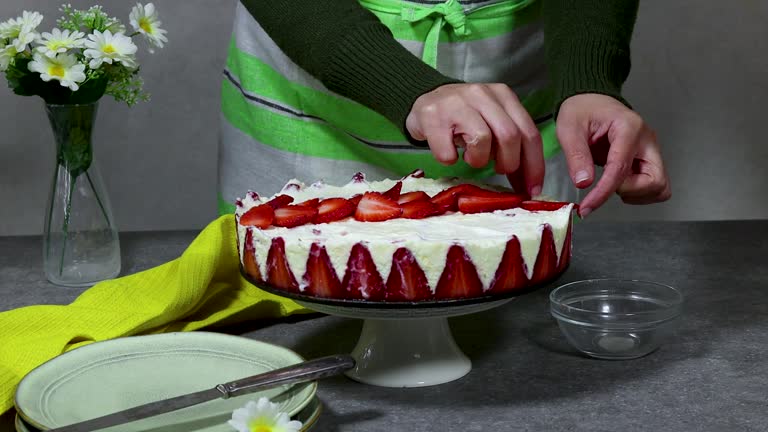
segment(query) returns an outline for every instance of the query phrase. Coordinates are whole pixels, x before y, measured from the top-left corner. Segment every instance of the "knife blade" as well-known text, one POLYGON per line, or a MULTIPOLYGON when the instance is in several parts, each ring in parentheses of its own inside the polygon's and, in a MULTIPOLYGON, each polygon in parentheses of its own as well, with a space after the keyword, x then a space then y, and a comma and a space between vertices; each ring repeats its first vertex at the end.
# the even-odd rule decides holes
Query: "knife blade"
POLYGON ((332 355, 311 360, 260 374, 218 385, 212 388, 145 404, 96 418, 57 428, 48 430, 48 432, 88 432, 102 429, 143 419, 178 410, 217 399, 225 399, 279 386, 300 383, 328 377, 336 375, 354 367, 355 363, 354 359, 348 355, 332 355))

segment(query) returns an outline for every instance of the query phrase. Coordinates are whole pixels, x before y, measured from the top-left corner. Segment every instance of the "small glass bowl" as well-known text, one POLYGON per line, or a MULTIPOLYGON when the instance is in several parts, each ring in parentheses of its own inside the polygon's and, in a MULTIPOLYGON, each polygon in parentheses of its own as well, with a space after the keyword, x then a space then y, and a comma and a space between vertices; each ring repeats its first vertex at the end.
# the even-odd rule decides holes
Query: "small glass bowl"
POLYGON ((656 350, 669 338, 676 328, 683 304, 683 295, 676 289, 667 285, 646 281, 611 279, 594 279, 568 283, 553 290, 550 295, 550 310, 564 335, 571 345, 583 353, 595 358, 606 359, 631 359, 644 356, 656 350))

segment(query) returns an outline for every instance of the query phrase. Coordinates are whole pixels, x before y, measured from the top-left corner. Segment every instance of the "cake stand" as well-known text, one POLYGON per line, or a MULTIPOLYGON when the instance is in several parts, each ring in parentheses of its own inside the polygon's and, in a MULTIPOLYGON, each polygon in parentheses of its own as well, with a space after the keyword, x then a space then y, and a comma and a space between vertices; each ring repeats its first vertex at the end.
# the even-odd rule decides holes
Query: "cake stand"
POLYGON ((518 296, 542 287, 551 281, 503 294, 469 299, 441 300, 418 302, 378 302, 362 300, 343 300, 324 298, 289 292, 252 279, 242 270, 243 276, 259 288, 280 296, 290 298, 308 309, 331 315, 364 320, 362 332, 352 353, 357 365, 345 373, 350 378, 363 383, 385 387, 419 387, 443 384, 463 377, 472 369, 471 361, 460 349, 453 338, 447 318, 481 312, 506 304, 518 296))
POLYGON ((453 338, 447 318, 484 311, 509 302, 513 298, 505 298, 471 304, 465 304, 424 307, 417 306, 383 307, 368 306, 362 307, 333 305, 311 300, 295 300, 301 305, 319 312, 343 317, 363 319, 363 327, 356 345, 351 354, 356 359, 356 366, 345 373, 348 377, 363 383, 386 387, 419 387, 441 384, 461 378, 471 370, 471 361, 460 349, 453 338))

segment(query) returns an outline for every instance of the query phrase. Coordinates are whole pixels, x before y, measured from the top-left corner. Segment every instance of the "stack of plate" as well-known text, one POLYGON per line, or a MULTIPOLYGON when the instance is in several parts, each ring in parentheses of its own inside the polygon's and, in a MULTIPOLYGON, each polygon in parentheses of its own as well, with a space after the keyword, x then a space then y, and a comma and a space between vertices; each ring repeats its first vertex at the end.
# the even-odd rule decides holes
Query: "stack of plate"
MULTIPOLYGON (((91 344, 64 354, 42 365, 28 374, 18 386, 15 402, 17 411, 16 428, 18 432, 33 432, 71 424, 158 400, 211 388, 218 384, 261 373, 304 361, 299 355, 285 348, 240 337, 214 333, 192 332, 131 337, 91 344)), ((316 396, 317 383, 313 382, 289 387, 285 386, 224 400, 220 399, 158 416, 103 430, 110 432, 134 432, 157 429, 167 432, 232 432, 227 423, 234 410, 245 405, 247 401, 267 397, 295 419, 304 423, 304 430, 309 430, 320 415, 321 405, 316 396)))

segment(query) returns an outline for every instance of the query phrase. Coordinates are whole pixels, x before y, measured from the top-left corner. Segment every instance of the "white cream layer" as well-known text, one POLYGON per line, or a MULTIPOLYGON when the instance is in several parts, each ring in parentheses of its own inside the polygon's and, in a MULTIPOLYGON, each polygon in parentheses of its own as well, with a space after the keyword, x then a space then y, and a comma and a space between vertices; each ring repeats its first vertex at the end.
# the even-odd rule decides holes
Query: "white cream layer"
MULTIPOLYGON (((424 271, 433 293, 445 266, 447 251, 454 243, 463 246, 476 268, 484 289, 489 289, 503 255, 507 241, 516 236, 520 243, 527 276, 531 277, 540 246, 543 229, 546 223, 552 228, 558 259, 561 255, 573 207, 569 205, 558 210, 549 212, 530 212, 519 208, 489 213, 472 214, 452 213, 418 220, 396 219, 380 222, 360 222, 351 218, 326 224, 310 224, 292 228, 271 227, 265 230, 252 228, 256 259, 262 275, 266 275, 266 261, 273 237, 284 238, 288 264, 301 289, 306 288, 303 278, 311 245, 317 242, 325 247, 339 279, 343 278, 352 247, 359 242, 368 247, 377 269, 385 282, 390 272, 393 254, 400 247, 408 248, 424 271)), ((386 180, 378 182, 353 182, 341 187, 316 183, 308 187, 296 180, 291 180, 281 193, 293 196, 296 203, 315 198, 348 197, 368 191, 387 191, 397 180, 386 180)), ((420 190, 432 196, 449 187, 466 181, 406 177, 403 181, 402 193, 420 190)), ((246 197, 236 213, 237 218, 252 207, 272 199, 246 197)), ((238 224, 241 258, 246 228, 238 224)))

